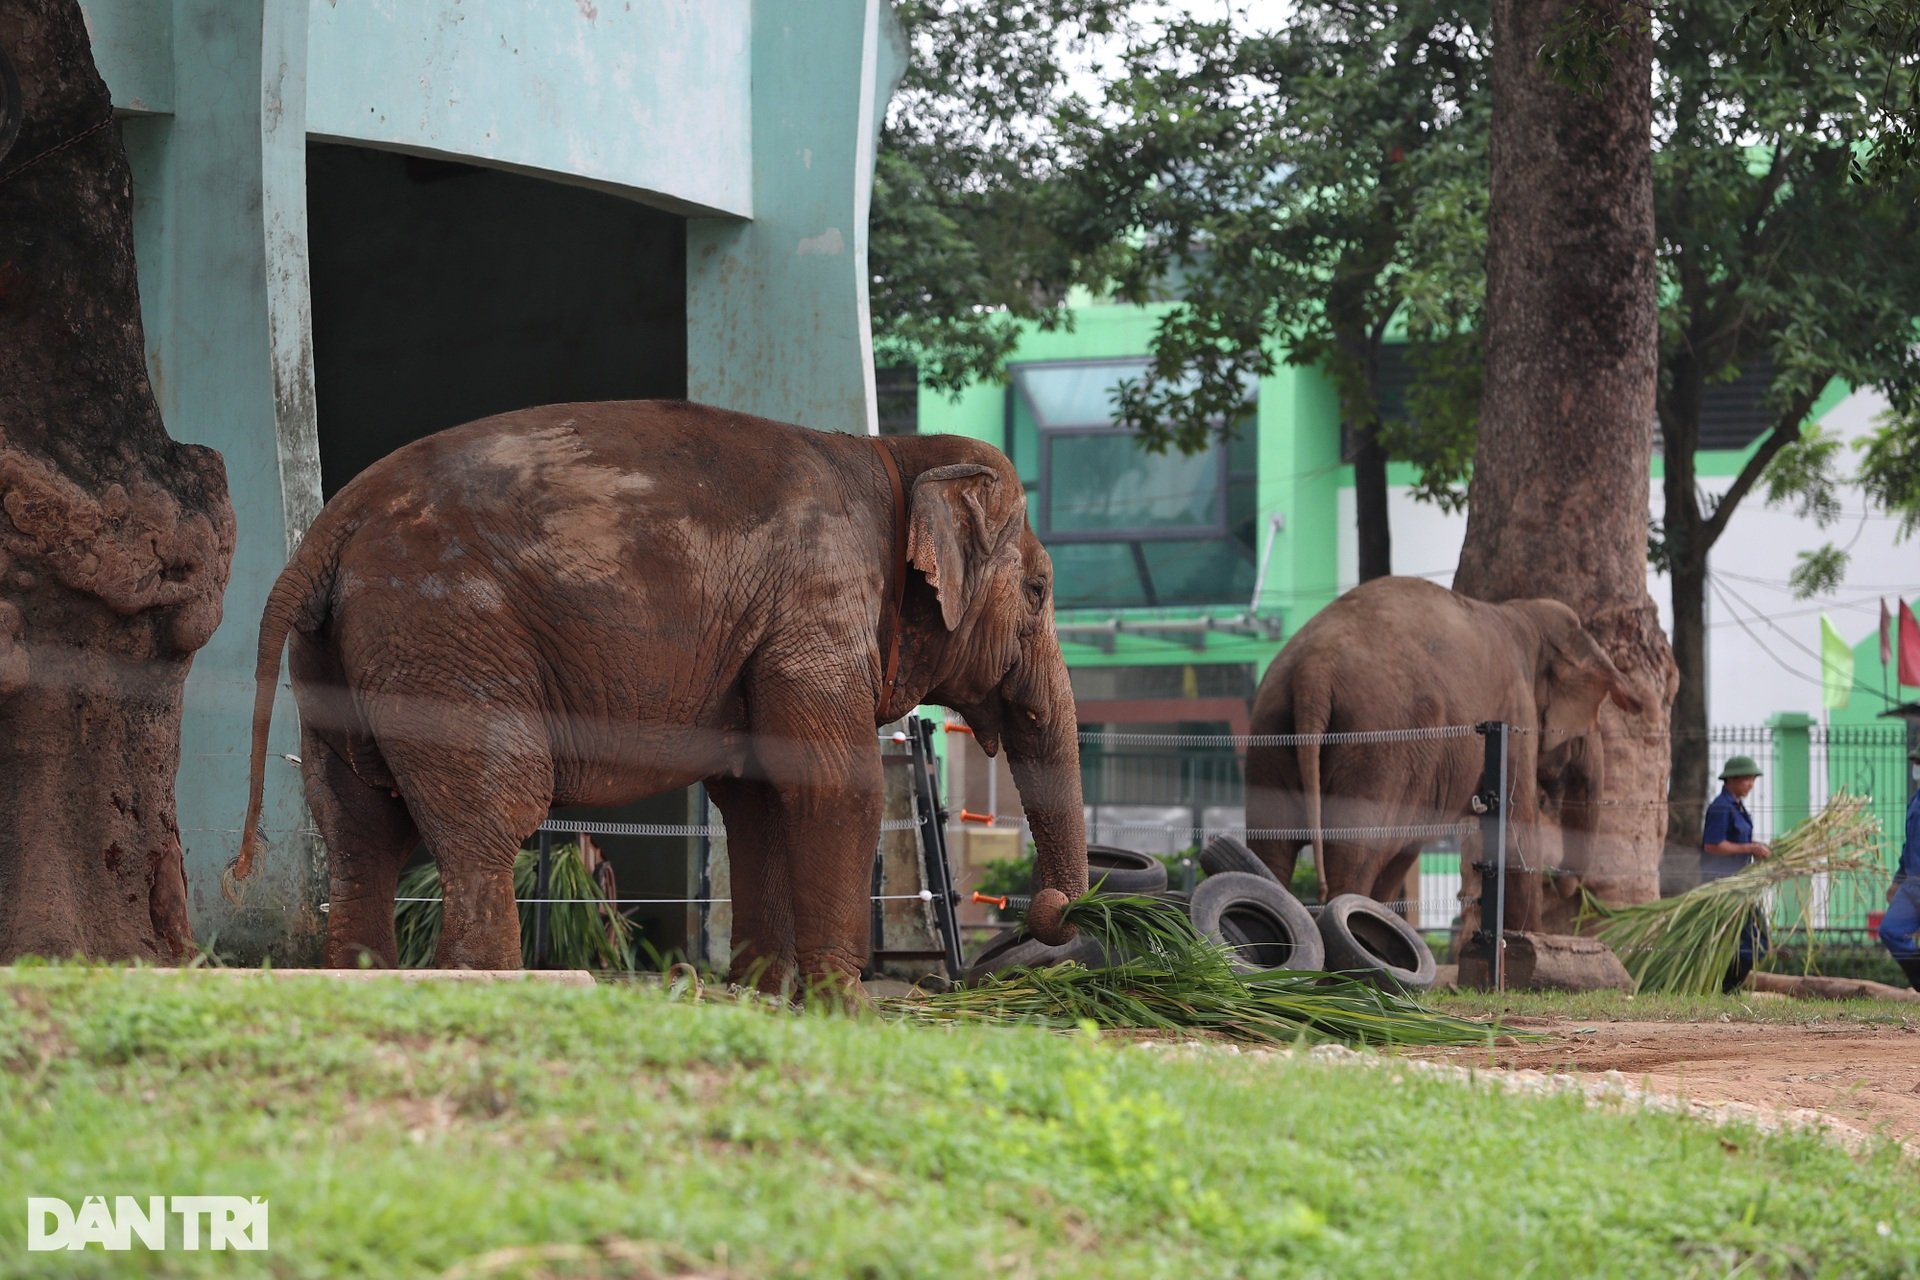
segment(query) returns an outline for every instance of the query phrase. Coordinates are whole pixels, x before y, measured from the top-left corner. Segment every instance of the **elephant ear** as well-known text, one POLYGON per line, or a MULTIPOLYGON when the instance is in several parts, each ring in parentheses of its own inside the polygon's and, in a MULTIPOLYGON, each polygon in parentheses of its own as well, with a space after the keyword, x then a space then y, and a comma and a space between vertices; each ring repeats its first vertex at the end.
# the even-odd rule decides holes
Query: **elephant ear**
POLYGON ((1602 701, 1610 698, 1628 713, 1637 713, 1644 707, 1642 698, 1590 634, 1571 617, 1564 631, 1549 640, 1548 684, 1542 709, 1546 727, 1568 734, 1581 734, 1589 731, 1602 701))
POLYGON ((990 516, 991 500, 998 477, 991 467, 964 462, 931 469, 915 478, 910 502, 907 550, 908 560, 923 573, 936 592, 946 629, 955 630, 982 585, 984 562, 996 539, 990 516))

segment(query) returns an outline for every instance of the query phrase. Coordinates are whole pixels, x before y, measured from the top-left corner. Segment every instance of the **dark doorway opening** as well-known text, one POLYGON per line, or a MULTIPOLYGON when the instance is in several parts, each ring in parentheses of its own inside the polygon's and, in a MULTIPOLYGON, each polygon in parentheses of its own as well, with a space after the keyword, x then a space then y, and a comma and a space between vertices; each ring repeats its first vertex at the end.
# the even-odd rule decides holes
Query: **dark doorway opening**
MULTIPOLYGON (((686 219, 604 193, 477 166, 318 142, 308 148, 308 201, 316 406, 323 495, 329 499, 366 466, 412 440, 483 416, 541 404, 578 401, 685 397, 687 381, 686 219)), ((608 836, 596 839, 614 868, 621 898, 694 898, 697 840, 608 836)), ((601 821, 685 825, 690 793, 678 790, 619 810, 566 811, 601 821)), ((663 953, 687 947, 686 907, 659 904, 628 908, 647 942, 663 953)))

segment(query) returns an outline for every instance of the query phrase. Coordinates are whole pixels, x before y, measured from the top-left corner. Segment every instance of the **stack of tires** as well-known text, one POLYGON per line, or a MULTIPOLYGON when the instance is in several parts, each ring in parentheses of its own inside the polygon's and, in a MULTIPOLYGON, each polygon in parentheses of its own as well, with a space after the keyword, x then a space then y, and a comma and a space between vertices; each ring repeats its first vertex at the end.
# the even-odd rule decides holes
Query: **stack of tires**
MULTIPOLYGON (((1206 875, 1190 895, 1169 889, 1166 865, 1152 855, 1110 846, 1089 845, 1089 877, 1099 893, 1162 897, 1182 903, 1199 934, 1229 948, 1235 968, 1247 973, 1285 970, 1341 973, 1392 991, 1412 992, 1428 989, 1435 979, 1435 960, 1421 935, 1391 910, 1361 895, 1341 895, 1313 911, 1301 903, 1241 840, 1220 834, 1205 843, 1198 858, 1206 875)), ((1084 934, 1061 946, 1046 946, 1015 928, 996 936, 972 961, 963 980, 972 983, 1005 970, 1075 962, 1094 968, 1117 961, 1084 934)))

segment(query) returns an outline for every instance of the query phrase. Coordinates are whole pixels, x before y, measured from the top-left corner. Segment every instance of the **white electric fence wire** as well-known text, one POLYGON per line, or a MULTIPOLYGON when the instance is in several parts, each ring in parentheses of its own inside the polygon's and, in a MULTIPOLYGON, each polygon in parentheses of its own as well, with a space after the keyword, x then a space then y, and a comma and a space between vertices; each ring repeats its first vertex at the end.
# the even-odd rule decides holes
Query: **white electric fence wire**
POLYGON ((1228 745, 1273 746, 1376 744, 1457 738, 1475 735, 1480 730, 1472 725, 1433 727, 1307 734, 1164 734, 1101 731, 1080 733, 1079 738, 1083 744, 1107 746, 1224 746, 1228 745))

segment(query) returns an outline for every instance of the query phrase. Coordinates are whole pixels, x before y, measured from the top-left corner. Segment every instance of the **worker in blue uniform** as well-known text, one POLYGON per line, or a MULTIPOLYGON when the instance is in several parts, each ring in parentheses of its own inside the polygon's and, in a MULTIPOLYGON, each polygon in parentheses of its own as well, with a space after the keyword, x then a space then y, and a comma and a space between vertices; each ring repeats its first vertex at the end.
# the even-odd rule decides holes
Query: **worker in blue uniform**
MULTIPOLYGON (((1722 789, 1709 804, 1705 814, 1699 863, 1702 882, 1732 875, 1755 861, 1772 856, 1770 847, 1753 839, 1754 823, 1744 803, 1762 772, 1751 756, 1735 755, 1728 760, 1720 773, 1722 789)), ((1758 956, 1766 951, 1770 939, 1762 912, 1755 909, 1743 926, 1736 956, 1723 981, 1723 991, 1731 992, 1742 984, 1758 956)))
MULTIPOLYGON (((1920 943, 1915 939, 1920 933, 1920 790, 1913 790, 1907 804, 1902 851, 1893 882, 1888 891, 1888 906, 1880 926, 1881 940, 1916 990, 1920 990, 1920 943)), ((1920 748, 1915 748, 1908 757, 1912 782, 1920 785, 1920 748)))

